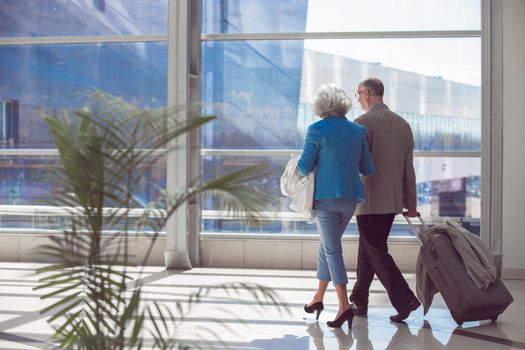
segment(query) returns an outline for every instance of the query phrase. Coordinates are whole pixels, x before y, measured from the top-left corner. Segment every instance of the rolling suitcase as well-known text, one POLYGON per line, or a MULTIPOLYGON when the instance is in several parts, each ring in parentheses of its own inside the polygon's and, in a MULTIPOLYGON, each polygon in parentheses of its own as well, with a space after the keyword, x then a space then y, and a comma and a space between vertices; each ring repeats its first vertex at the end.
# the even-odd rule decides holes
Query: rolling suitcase
MULTIPOLYGON (((474 321, 488 319, 495 321, 514 299, 499 277, 485 289, 478 288, 469 276, 461 258, 453 244, 447 232, 435 232, 425 240, 416 230, 408 216, 404 213, 405 218, 416 235, 421 246, 420 251, 424 267, 437 289, 441 294, 453 318, 459 326, 466 321, 474 321)), ((418 216, 424 231, 428 228, 418 212, 418 216)))

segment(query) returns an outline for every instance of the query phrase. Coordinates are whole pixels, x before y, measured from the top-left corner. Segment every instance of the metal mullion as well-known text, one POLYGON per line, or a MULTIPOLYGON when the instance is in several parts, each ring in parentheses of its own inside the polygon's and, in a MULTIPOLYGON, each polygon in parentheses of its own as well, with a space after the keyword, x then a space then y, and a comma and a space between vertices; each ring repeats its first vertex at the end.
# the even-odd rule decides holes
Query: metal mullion
MULTIPOLYGON (((168 46, 168 71, 167 75, 168 83, 167 91, 169 107, 188 105, 188 76, 189 72, 188 61, 188 45, 189 25, 188 20, 189 0, 168 0, 168 31, 169 35, 168 46)), ((183 202, 175 213, 168 218, 166 229, 165 264, 167 268, 188 269, 192 267, 188 252, 188 202, 183 202)), ((171 141, 169 147, 174 147, 173 151, 169 152, 167 156, 167 175, 166 190, 172 194, 178 188, 184 189, 188 187, 189 181, 189 170, 186 166, 189 158, 188 149, 189 135, 185 134, 171 141)), ((188 110, 178 111, 178 116, 185 121, 188 117, 188 110)))
POLYGON ((317 39, 366 39, 405 38, 409 39, 416 38, 479 38, 482 34, 481 30, 460 30, 454 31, 392 31, 370 32, 308 32, 286 33, 243 33, 209 34, 201 34, 201 41, 222 41, 245 40, 294 40, 317 39))
MULTIPOLYGON (((58 157, 59 153, 58 149, 0 149, 0 156, 41 156, 58 157)), ((151 154, 155 156, 162 155, 166 153, 166 149, 159 149, 155 150, 147 149, 137 149, 133 152, 137 153, 144 152, 152 152, 151 154)))
POLYGON ((0 149, 0 156, 42 156, 55 157, 59 156, 59 153, 57 149, 0 149))
POLYGON ((503 228, 502 215, 503 201, 502 197, 503 189, 503 82, 503 10, 501 1, 483 0, 482 5, 484 35, 482 42, 482 156, 481 163, 482 167, 481 186, 481 237, 494 257, 499 273, 502 266, 502 232, 503 228))
MULTIPOLYGON (((201 66, 201 44, 200 40, 201 30, 202 7, 201 0, 189 0, 188 37, 188 100, 190 106, 195 106, 191 113, 196 114, 200 114, 201 88, 200 82, 201 66)), ((201 196, 195 196, 189 200, 188 215, 188 250, 190 261, 193 266, 201 266, 200 230, 201 228, 201 196)), ((189 163, 188 170, 189 179, 195 179, 200 177, 201 173, 201 162, 200 149, 202 148, 200 127, 189 132, 188 142, 189 144, 188 157, 189 163)))
MULTIPOLYGON (((201 156, 233 156, 238 157, 242 156, 251 157, 263 156, 286 157, 296 154, 300 154, 303 150, 247 150, 243 149, 239 150, 225 149, 201 149, 201 156)), ((435 157, 468 158, 481 158, 481 152, 477 151, 414 151, 414 157, 437 158, 435 157)))
POLYGON ((481 158, 481 152, 477 151, 416 151, 412 154, 416 157, 434 158, 438 157, 439 158, 443 157, 458 158, 481 158))
MULTIPOLYGON (((248 233, 226 232, 217 233, 213 232, 201 232, 201 238, 208 240, 227 240, 231 239, 236 240, 270 240, 280 241, 284 240, 287 241, 291 240, 308 241, 319 241, 319 235, 314 233, 309 234, 299 233, 294 234, 286 233, 248 233)), ((388 238, 388 242, 403 243, 411 245, 419 245, 419 244, 414 236, 392 236, 388 238)), ((358 241, 358 235, 343 235, 341 239, 346 242, 358 241)))
POLYGON ((95 35, 91 35, 87 36, 64 36, 42 37, 30 37, 8 38, 0 38, 0 46, 15 45, 41 45, 64 44, 79 44, 102 43, 117 43, 150 42, 165 42, 169 39, 167 35, 103 35, 99 36, 95 35))

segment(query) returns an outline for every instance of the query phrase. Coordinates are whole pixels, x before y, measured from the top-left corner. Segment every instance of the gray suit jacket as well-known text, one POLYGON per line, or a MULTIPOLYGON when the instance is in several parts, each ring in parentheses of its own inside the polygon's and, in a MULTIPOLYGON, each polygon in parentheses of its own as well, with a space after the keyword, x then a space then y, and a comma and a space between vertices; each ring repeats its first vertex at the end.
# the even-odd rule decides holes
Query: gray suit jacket
POLYGON ((355 215, 376 214, 401 213, 403 209, 416 209, 417 203, 415 173, 413 165, 413 150, 414 146, 413 135, 409 124, 401 117, 389 109, 387 105, 381 103, 373 105, 368 112, 357 118, 355 122, 367 128, 369 145, 376 170, 374 175, 363 179, 365 188, 365 202, 358 205, 355 215))

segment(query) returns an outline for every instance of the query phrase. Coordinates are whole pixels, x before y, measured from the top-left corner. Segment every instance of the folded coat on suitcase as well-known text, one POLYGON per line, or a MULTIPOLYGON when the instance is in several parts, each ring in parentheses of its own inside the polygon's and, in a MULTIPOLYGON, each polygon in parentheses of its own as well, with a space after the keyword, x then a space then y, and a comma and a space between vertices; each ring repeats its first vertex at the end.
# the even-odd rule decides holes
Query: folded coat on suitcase
MULTIPOLYGON (((455 321, 460 325, 465 321, 472 321, 486 319, 496 320, 499 315, 504 311, 513 300, 510 294, 500 279, 496 277, 493 282, 484 289, 478 287, 469 274, 460 255, 454 246, 447 231, 451 227, 428 229, 418 215, 426 231, 421 234, 414 230, 422 245, 420 249, 420 258, 426 272, 430 278, 431 282, 442 295, 455 321)), ((428 292, 422 296, 418 295, 427 310, 432 300, 428 292)), ((409 219, 410 226, 414 228, 409 219)))

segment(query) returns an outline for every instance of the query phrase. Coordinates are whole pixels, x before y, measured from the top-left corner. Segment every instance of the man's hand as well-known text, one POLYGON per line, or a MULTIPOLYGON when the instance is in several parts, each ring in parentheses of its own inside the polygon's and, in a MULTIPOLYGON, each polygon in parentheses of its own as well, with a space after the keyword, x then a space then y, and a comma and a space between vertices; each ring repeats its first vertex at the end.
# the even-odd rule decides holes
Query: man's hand
POLYGON ((406 216, 413 218, 413 217, 417 217, 417 209, 409 209, 406 216))

